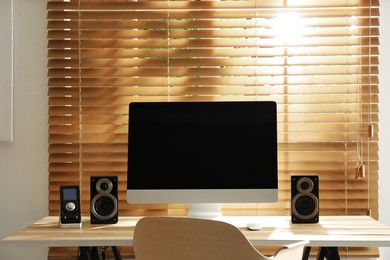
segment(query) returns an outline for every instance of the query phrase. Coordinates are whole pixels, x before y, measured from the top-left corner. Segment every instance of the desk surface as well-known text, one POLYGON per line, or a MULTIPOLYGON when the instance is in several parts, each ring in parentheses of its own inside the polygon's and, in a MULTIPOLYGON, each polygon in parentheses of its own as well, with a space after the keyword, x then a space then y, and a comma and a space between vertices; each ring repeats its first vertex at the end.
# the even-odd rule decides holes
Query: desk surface
MULTIPOLYGON (((390 227, 383 224, 368 216, 324 216, 320 217, 320 222, 316 224, 292 224, 289 216, 275 216, 269 217, 257 216, 255 217, 223 217, 222 220, 233 224, 239 227, 251 242, 254 246, 279 246, 296 241, 305 240, 310 240, 310 246, 353 246, 351 247, 367 246, 390 247, 390 227), (249 231, 246 227, 246 223, 257 221, 263 225, 262 229, 258 231, 249 231)), ((120 217, 117 224, 102 225, 90 224, 88 216, 83 218, 83 228, 74 228, 60 229, 58 223, 58 217, 48 216, 17 232, 6 237, 1 240, 1 244, 5 245, 20 246, 54 246, 59 247, 64 246, 128 246, 132 244, 134 227, 140 217, 120 217)))

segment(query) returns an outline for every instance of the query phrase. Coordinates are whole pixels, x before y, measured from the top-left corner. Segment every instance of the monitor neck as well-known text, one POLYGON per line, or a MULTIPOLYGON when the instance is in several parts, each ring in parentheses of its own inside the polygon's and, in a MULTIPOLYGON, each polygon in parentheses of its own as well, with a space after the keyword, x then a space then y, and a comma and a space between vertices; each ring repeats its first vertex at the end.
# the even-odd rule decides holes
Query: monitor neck
POLYGON ((199 218, 210 219, 215 219, 221 217, 222 215, 221 207, 219 203, 190 203, 187 215, 189 217, 199 218))

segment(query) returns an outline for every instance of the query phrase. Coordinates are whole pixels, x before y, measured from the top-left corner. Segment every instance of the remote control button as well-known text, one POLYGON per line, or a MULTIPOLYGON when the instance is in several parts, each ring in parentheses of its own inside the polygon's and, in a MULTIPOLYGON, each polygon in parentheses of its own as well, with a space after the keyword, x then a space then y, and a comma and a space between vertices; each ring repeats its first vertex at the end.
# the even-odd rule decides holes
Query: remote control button
POLYGON ((76 208, 76 207, 75 203, 71 202, 68 202, 65 207, 67 211, 68 210, 70 212, 74 211, 76 208))

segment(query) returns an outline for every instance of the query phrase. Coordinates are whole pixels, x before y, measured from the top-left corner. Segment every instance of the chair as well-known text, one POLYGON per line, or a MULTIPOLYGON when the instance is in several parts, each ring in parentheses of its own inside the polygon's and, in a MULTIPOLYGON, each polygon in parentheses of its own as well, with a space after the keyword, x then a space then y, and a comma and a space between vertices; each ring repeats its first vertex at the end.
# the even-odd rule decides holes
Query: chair
POLYGON ((248 240, 239 228, 225 222, 213 220, 179 217, 151 217, 153 216, 140 219, 135 228, 133 242, 133 247, 136 260, 223 260, 301 260, 304 247, 306 242, 299 242, 283 247, 273 257, 267 257, 260 253, 248 240))

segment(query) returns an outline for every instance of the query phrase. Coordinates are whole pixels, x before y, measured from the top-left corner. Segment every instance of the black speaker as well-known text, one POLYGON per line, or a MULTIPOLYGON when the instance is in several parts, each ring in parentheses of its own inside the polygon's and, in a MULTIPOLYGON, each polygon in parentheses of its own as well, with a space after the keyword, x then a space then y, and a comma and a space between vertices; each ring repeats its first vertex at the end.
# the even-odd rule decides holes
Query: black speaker
POLYGON ((315 223, 319 222, 319 180, 318 175, 291 175, 291 219, 292 223, 315 223))
POLYGON ((116 176, 91 176, 90 181, 90 196, 91 200, 90 205, 90 218, 91 224, 112 224, 118 222, 118 181, 116 176))

